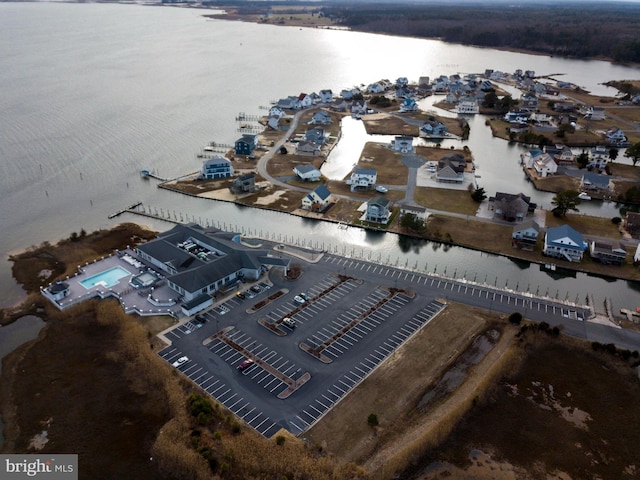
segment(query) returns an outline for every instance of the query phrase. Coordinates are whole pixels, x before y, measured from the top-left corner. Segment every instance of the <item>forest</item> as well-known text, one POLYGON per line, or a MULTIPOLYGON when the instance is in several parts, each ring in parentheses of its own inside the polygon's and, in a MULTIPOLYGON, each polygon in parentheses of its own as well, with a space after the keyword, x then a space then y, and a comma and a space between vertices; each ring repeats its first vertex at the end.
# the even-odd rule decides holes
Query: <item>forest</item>
POLYGON ((572 58, 600 58, 622 63, 640 63, 640 38, 637 27, 640 23, 640 3, 603 2, 495 3, 484 2, 479 4, 427 2, 423 3, 400 3, 332 2, 323 4, 319 9, 322 15, 331 17, 335 23, 358 31, 427 38, 436 38, 451 43, 520 50, 572 58))

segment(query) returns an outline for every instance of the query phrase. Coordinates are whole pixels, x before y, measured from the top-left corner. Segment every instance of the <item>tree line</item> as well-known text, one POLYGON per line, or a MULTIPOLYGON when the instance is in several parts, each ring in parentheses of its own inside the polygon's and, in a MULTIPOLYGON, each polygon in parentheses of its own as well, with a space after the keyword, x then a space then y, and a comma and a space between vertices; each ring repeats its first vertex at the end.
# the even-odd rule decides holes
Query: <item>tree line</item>
POLYGON ((381 4, 353 3, 349 4, 333 3, 323 6, 322 12, 339 24, 360 31, 427 38, 437 38, 447 42, 496 48, 511 48, 558 56, 578 58, 606 58, 619 62, 640 63, 640 38, 637 33, 637 27, 640 23, 640 5, 619 3, 585 3, 571 2, 545 5, 525 4, 514 7, 507 4, 476 5, 426 4, 381 4))

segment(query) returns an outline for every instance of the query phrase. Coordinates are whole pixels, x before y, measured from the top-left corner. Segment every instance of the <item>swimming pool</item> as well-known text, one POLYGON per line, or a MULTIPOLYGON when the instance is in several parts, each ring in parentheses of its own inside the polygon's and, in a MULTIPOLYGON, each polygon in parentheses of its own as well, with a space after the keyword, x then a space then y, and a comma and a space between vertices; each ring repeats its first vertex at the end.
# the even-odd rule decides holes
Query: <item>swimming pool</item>
POLYGON ((120 266, 116 266, 79 282, 84 288, 89 289, 98 286, 111 287, 117 284, 119 279, 130 275, 130 272, 120 266))

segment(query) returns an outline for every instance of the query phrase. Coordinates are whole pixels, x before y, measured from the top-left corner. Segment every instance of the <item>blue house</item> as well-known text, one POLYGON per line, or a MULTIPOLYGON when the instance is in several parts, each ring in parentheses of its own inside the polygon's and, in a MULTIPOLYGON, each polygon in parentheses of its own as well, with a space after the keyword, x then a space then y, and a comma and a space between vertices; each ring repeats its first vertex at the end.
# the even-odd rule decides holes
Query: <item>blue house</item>
POLYGON ((256 135, 244 134, 240 139, 236 140, 235 145, 235 154, 242 155, 250 155, 256 147, 258 142, 258 139, 256 135))
POLYGON ((567 260, 571 262, 581 261, 585 250, 588 246, 585 243, 581 234, 568 225, 561 225, 563 226, 549 228, 545 234, 543 254, 549 256, 567 260))

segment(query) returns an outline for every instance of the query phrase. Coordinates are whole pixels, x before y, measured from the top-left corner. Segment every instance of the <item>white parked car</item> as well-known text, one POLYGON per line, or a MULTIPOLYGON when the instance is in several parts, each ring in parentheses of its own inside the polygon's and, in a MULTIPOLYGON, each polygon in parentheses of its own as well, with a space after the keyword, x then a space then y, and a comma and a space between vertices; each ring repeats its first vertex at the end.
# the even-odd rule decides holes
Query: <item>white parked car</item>
POLYGON ((302 297, 298 295, 297 294, 294 298, 294 301, 299 304, 303 304, 305 303, 305 299, 302 297))
POLYGON ((375 188, 375 190, 379 193, 383 193, 383 194, 388 192, 388 189, 385 187, 381 185, 377 185, 375 188))
POLYGON ((189 360, 187 356, 184 356, 179 358, 174 362, 172 363, 173 367, 178 367, 182 365, 188 361, 189 360))

